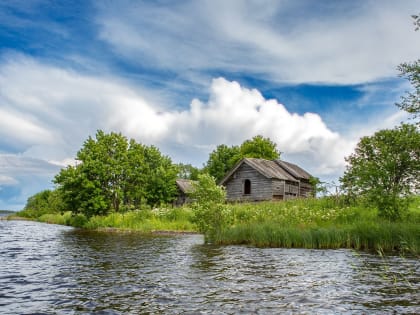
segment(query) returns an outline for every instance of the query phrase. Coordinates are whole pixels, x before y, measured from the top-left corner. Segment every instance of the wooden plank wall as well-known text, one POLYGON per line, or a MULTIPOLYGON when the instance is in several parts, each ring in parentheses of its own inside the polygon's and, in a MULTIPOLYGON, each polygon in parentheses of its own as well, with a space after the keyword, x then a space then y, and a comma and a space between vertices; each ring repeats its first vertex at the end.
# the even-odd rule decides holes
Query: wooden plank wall
POLYGON ((244 162, 237 170, 234 175, 230 178, 226 184, 227 198, 230 201, 253 201, 270 200, 272 197, 272 180, 268 179, 246 164, 244 162), (251 194, 247 195, 244 195, 244 181, 248 178, 251 182, 251 194))

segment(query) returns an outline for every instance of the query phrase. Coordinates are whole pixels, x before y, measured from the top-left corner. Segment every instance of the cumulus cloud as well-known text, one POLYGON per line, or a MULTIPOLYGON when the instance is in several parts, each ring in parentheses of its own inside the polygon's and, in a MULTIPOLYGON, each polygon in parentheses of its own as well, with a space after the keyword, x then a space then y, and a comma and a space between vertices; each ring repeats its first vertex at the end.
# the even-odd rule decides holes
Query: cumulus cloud
MULTIPOLYGON (((12 139, 20 144, 15 153, 0 154, 0 174, 3 184, 20 182, 25 187, 20 191, 22 203, 35 188, 29 189, 28 183, 49 183, 60 167, 73 163, 77 151, 89 135, 94 135, 97 129, 120 132, 143 143, 157 145, 165 154, 169 154, 178 161, 198 165, 206 160, 209 153, 219 144, 238 144, 258 134, 271 138, 283 153, 284 158, 299 163, 316 176, 338 176, 344 168, 344 156, 352 152, 356 138, 348 138, 330 129, 317 113, 296 114, 291 112, 275 99, 267 99, 257 90, 243 87, 239 83, 221 78, 214 79, 210 84, 208 101, 194 99, 184 110, 175 110, 152 103, 134 86, 111 77, 95 77, 54 67, 24 56, 16 57, 0 65, 0 110, 2 119, 7 122, 7 128, 0 127, 0 152, 8 149, 4 139, 12 139)), ((396 119, 391 117, 388 123, 393 123, 396 119)))
POLYGON ((206 154, 218 144, 237 144, 258 134, 269 137, 278 144, 279 149, 287 154, 310 154, 312 170, 323 173, 343 166, 343 155, 351 150, 353 144, 328 128, 319 115, 312 113, 301 115, 289 112, 284 105, 273 99, 267 101, 258 90, 245 88, 236 82, 231 82, 223 78, 214 79, 211 83, 208 102, 194 99, 187 109, 178 111, 158 106, 147 101, 132 87, 125 85, 110 78, 100 79, 45 65, 28 58, 21 57, 18 61, 6 63, 0 70, 0 97, 2 104, 0 111, 7 115, 1 117, 17 117, 14 123, 9 123, 6 128, 0 129, 4 139, 14 136, 16 140, 26 145, 21 155, 48 160, 57 165, 63 165, 62 161, 69 162, 70 152, 74 153, 88 135, 94 134, 97 129, 120 131, 127 136, 149 144, 159 144, 165 147, 173 145, 196 148, 206 154), (27 73, 24 77, 19 74, 23 71, 27 73))

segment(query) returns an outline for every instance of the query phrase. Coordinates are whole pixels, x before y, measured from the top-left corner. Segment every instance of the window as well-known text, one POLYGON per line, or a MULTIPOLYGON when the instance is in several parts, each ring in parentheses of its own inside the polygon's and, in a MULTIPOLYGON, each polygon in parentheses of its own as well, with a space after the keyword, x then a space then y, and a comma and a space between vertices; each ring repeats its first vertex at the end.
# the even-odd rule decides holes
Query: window
POLYGON ((247 178, 244 182, 244 194, 247 195, 251 194, 251 181, 248 179, 247 178))

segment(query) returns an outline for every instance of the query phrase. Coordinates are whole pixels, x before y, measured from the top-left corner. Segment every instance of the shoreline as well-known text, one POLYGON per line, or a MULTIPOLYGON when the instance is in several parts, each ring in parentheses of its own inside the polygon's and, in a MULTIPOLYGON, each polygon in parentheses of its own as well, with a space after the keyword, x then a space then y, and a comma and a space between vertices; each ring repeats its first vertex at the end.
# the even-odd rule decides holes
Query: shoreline
MULTIPOLYGON (((87 231, 93 231, 113 233, 139 233, 160 236, 170 236, 191 235, 203 235, 199 232, 191 231, 163 230, 159 230, 145 231, 133 229, 128 229, 109 227, 100 227, 95 229, 82 228, 78 228, 87 231)), ((58 224, 56 223, 51 223, 29 218, 21 217, 14 215, 6 216, 0 217, 0 221, 26 221, 43 223, 48 224, 58 224)), ((62 226, 68 226, 67 224, 62 226)), ((61 223, 57 225, 62 225, 61 223)), ((72 227, 75 228, 77 227, 72 227)))

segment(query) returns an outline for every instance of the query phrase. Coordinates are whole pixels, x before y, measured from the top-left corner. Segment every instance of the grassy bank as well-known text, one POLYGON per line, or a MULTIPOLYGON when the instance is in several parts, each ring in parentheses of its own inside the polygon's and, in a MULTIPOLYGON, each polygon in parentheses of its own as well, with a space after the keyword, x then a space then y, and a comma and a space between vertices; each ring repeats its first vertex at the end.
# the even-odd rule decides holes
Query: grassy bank
POLYGON ((412 205, 408 214, 400 222, 392 222, 379 218, 375 209, 362 205, 344 206, 332 198, 314 199, 295 200, 278 203, 240 204, 231 206, 231 224, 227 225, 215 238, 214 243, 219 244, 245 244, 262 247, 311 248, 352 248, 362 250, 369 250, 385 252, 394 251, 411 253, 417 255, 420 251, 420 198, 416 199, 412 205))
MULTIPOLYGON (((218 244, 243 244, 262 247, 311 248, 350 248, 383 252, 396 251, 410 253, 416 255, 420 254, 420 198, 416 198, 411 207, 409 212, 401 221, 392 222, 379 218, 376 210, 365 205, 345 206, 340 201, 332 198, 308 199, 292 200, 284 202, 272 202, 237 204, 227 206, 227 219, 223 228, 211 242, 218 244)), ((93 229, 112 228, 123 230, 132 230, 144 232, 163 231, 196 232, 197 228, 193 221, 193 212, 189 207, 175 208, 146 209, 121 213, 112 213, 106 216, 95 216, 88 219, 81 215, 74 216, 69 212, 62 214, 44 214, 37 218, 38 221, 93 229)))
MULTIPOLYGON (((192 222, 192 211, 186 207, 184 208, 171 208, 149 209, 130 211, 123 213, 111 213, 106 216, 94 216, 88 219, 82 215, 74 215, 70 212, 49 214, 44 214, 35 219, 38 221, 53 224, 65 225, 89 229, 94 229, 111 228, 121 230, 127 230, 138 231, 147 233, 155 231, 167 231, 190 232, 196 231, 195 225, 192 222)), ((26 215, 22 211, 19 215, 26 215)))

